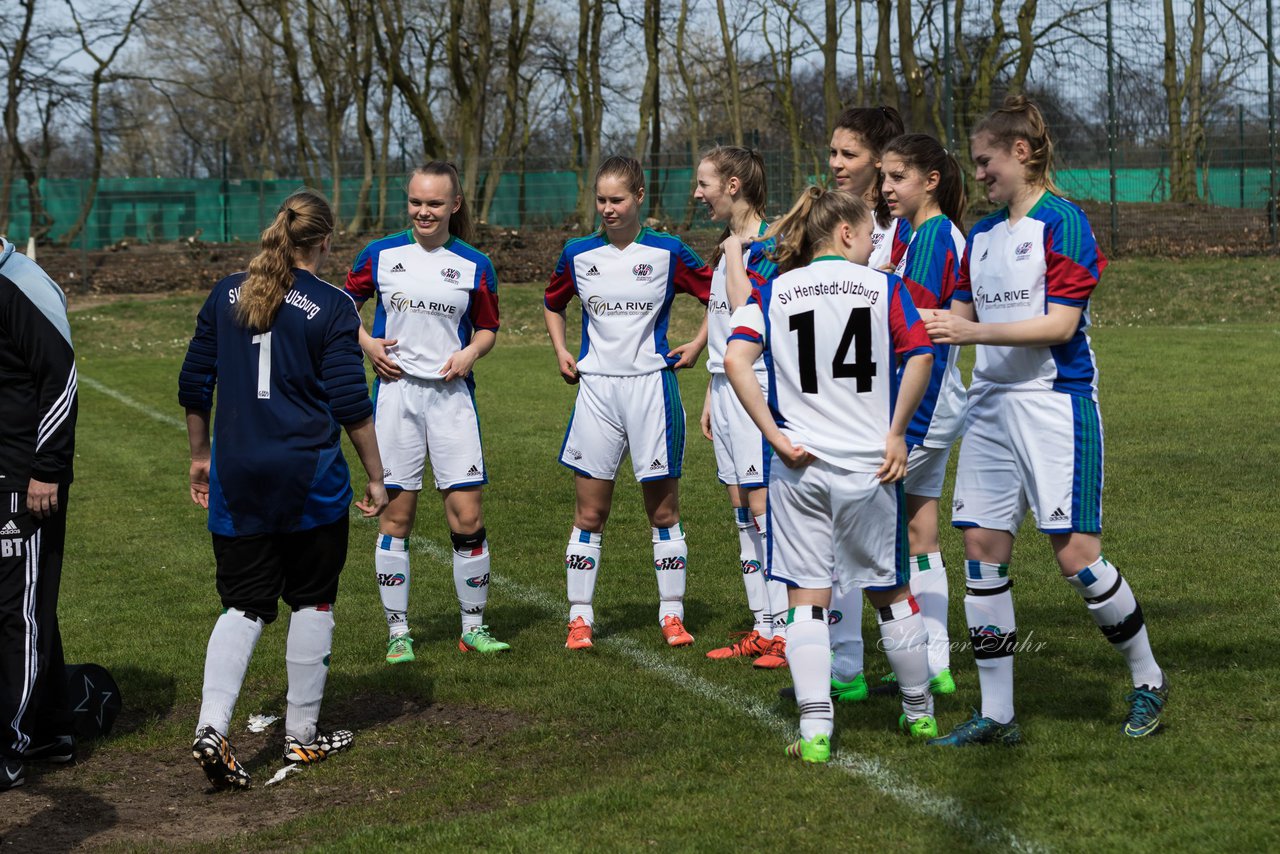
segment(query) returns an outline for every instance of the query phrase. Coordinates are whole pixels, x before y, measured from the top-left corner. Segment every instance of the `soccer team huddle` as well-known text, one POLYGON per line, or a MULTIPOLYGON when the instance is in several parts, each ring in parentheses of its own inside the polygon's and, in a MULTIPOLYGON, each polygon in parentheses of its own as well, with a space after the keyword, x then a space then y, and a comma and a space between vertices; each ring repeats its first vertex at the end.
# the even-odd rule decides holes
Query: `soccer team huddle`
MULTIPOLYGON (((786 754, 814 763, 830 760, 835 702, 858 702, 871 692, 863 669, 862 598, 874 608, 890 673, 880 683, 902 700, 898 725, 907 736, 940 746, 1019 743, 1013 705, 1013 657, 1018 642, 1009 568, 1015 536, 1029 508, 1069 583, 1132 672, 1124 734, 1139 738, 1158 731, 1168 692, 1132 588, 1101 552, 1102 434, 1088 302, 1106 263, 1083 211, 1060 195, 1052 180, 1052 140, 1036 105, 1013 96, 974 128, 971 143, 976 179, 997 209, 964 234, 965 178, 958 160, 934 137, 909 133, 890 107, 849 108, 838 119, 829 143, 832 188, 808 187, 781 219, 767 222, 764 161, 748 148, 716 146, 698 164, 694 197, 725 230, 708 263, 676 237, 641 225, 645 171, 635 159, 609 157, 594 175, 599 230, 566 243, 546 288, 543 313, 560 375, 578 391, 558 459, 574 473, 576 500, 565 556, 569 650, 590 650, 596 623, 593 601, 616 476, 628 454, 651 527, 660 635, 673 648, 695 643, 683 620, 688 554, 678 503, 686 419, 674 371, 694 365, 705 348, 710 376, 700 418, 738 533, 742 576, 753 625, 709 659, 752 658, 760 668, 790 667, 800 732, 786 754), (940 499, 952 445, 960 442, 950 523, 963 531, 964 612, 978 676, 982 708, 944 733, 934 717, 934 695, 954 693, 947 622, 948 578, 939 543, 940 499), (673 347, 666 337, 671 305, 680 292, 707 306, 695 340, 673 347), (575 296, 582 307, 581 343, 576 356, 568 349, 566 311, 575 296), (972 382, 966 390, 957 361, 963 345, 976 348, 972 382)), ((359 510, 379 520, 374 566, 389 631, 387 662, 412 663, 410 538, 428 466, 450 530, 462 652, 500 653, 509 649, 484 623, 491 560, 482 507, 485 466, 471 368, 494 347, 499 327, 497 283, 491 260, 468 243, 472 226, 455 167, 435 161, 413 171, 407 186, 410 229, 367 245, 346 276, 345 294, 317 278, 329 252, 334 218, 322 196, 303 190, 285 201, 248 270, 219 282, 201 312, 179 383, 192 447, 192 498, 209 510, 223 611, 210 638, 194 755, 216 787, 249 786, 226 735, 249 658, 280 597, 290 606, 285 760, 303 767, 351 745, 352 732, 317 728, 333 630, 332 605, 346 554, 352 490, 338 435, 345 426, 369 479, 359 510), (376 300, 372 329, 365 329, 355 309, 376 300), (366 356, 376 375, 371 401, 363 375, 366 356), (215 383, 219 413, 209 437, 215 383)))

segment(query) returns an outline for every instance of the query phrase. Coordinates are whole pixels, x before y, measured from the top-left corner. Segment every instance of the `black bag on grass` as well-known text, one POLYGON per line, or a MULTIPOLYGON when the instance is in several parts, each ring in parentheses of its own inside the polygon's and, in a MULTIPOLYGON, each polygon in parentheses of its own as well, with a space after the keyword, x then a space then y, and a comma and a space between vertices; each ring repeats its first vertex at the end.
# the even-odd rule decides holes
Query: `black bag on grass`
POLYGON ((73 715, 73 725, 76 738, 80 741, 92 740, 108 735, 122 707, 122 699, 116 682, 104 667, 94 664, 66 665, 69 701, 73 715))

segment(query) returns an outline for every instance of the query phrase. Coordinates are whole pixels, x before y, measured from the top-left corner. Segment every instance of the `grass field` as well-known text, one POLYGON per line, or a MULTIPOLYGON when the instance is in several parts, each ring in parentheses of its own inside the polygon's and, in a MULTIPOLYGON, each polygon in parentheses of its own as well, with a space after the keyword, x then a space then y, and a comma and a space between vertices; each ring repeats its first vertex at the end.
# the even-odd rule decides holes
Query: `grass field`
MULTIPOLYGON (((358 520, 338 605, 332 672, 322 722, 357 729, 355 749, 275 788, 211 795, 188 751, 198 706, 205 643, 218 611, 204 515, 186 497, 187 455, 175 381, 200 296, 101 305, 72 313, 82 383, 77 468, 61 603, 62 628, 69 661, 99 661, 117 676, 127 705, 115 735, 86 749, 76 767, 35 771, 29 787, 0 796, 0 840, 14 849, 369 850, 922 850, 1262 850, 1278 844, 1274 794, 1280 790, 1274 562, 1280 535, 1280 397, 1274 389, 1280 370, 1280 276, 1275 261, 1127 262, 1113 264, 1094 303, 1107 443, 1106 554, 1132 581, 1173 689, 1165 734, 1135 743, 1119 734, 1128 674, 1057 573, 1045 539, 1027 529, 1014 558, 1019 637, 1036 645, 1017 659, 1018 711, 1026 742, 1017 749, 934 750, 896 735, 897 702, 886 697, 837 710, 838 756, 829 767, 801 766, 780 753, 795 728, 795 710, 775 697, 790 675, 703 657, 730 632, 748 626, 731 515, 696 424, 707 376, 701 367, 681 377, 690 426, 682 492, 691 561, 686 623, 698 639, 692 650, 668 650, 659 637, 648 531, 635 483, 621 477, 597 586, 598 643, 592 655, 564 650, 563 549, 572 514, 572 477, 554 461, 575 392, 560 381, 542 329, 538 286, 505 287, 500 345, 476 370, 490 478, 485 507, 495 569, 487 621, 514 649, 499 659, 460 654, 445 527, 437 503, 424 497, 414 540, 411 618, 419 642, 417 663, 391 669, 382 662, 386 634, 371 567, 375 526, 358 520)), ((258 736, 244 731, 249 713, 283 714, 285 619, 263 632, 230 734, 259 782, 279 767, 280 729, 258 736)), ((964 718, 978 698, 972 656, 961 650, 952 661, 959 692, 937 703, 942 727, 964 718)), ((952 638, 965 635, 961 589, 952 572, 952 638)), ((699 317, 691 303, 677 312, 672 339, 691 334, 699 317)), ((961 558, 958 538, 948 528, 943 551, 954 568, 961 558)), ((869 653, 869 673, 884 672, 883 657, 869 653)))

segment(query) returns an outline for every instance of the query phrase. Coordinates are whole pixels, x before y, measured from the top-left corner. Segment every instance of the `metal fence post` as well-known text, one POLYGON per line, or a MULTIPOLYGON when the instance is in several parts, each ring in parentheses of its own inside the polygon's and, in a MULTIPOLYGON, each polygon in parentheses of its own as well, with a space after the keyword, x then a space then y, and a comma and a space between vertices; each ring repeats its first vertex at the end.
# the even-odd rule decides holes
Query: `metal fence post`
POLYGON ((1277 93, 1275 79, 1276 57, 1274 39, 1274 0, 1267 0, 1267 56, 1268 78, 1268 141, 1270 168, 1268 202, 1270 237, 1273 246, 1280 245, 1280 225, 1277 208, 1280 207, 1280 194, 1277 187, 1277 155, 1276 107, 1277 93))
POLYGON ((1119 239, 1116 157, 1118 126, 1114 79, 1113 4, 1113 0, 1107 0, 1106 7, 1107 90, 1108 96, 1107 142, 1108 154, 1110 225, 1110 251, 1115 254, 1119 239))

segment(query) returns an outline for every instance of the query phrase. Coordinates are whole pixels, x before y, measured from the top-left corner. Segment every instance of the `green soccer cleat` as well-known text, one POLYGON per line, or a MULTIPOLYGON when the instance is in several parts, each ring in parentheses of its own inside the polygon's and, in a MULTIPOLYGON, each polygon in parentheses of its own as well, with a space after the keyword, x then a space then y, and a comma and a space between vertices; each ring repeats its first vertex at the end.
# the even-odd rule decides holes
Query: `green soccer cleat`
POLYGON ((859 673, 850 682, 842 682, 833 676, 830 681, 832 699, 837 702, 846 703, 852 703, 864 701, 868 698, 869 692, 864 673, 859 673))
POLYGON ((819 734, 808 740, 798 739, 788 746, 785 751, 787 756, 811 763, 825 763, 829 761, 831 751, 830 736, 819 734))
POLYGON ((1003 725, 982 715, 975 709, 970 719, 958 725, 947 735, 930 739, 925 743, 932 746, 953 746, 958 747, 987 744, 995 744, 1010 746, 1020 743, 1021 739, 1020 729, 1015 720, 1003 725))
POLYGON ((387 663, 393 664, 413 662, 415 658, 413 647, 414 642, 412 637, 406 634, 391 637, 388 642, 386 657, 387 663))
POLYGON ((915 739, 932 739, 938 737, 938 729, 936 721, 933 716, 926 715, 914 721, 908 721, 904 713, 899 719, 899 726, 902 732, 915 739))
POLYGON ((956 686, 951 674, 949 668, 945 668, 929 680, 929 689, 934 696, 955 694, 956 686))
POLYGON ((1162 724, 1161 715, 1168 698, 1167 679, 1162 679, 1162 683, 1159 687, 1143 686, 1135 688, 1125 697, 1130 706, 1129 714, 1124 725, 1124 734, 1135 739, 1152 735, 1159 731, 1162 724))
POLYGON ((510 645, 492 638, 487 625, 481 625, 463 634, 459 642, 459 651, 466 652, 496 653, 505 651, 510 649, 510 645))

